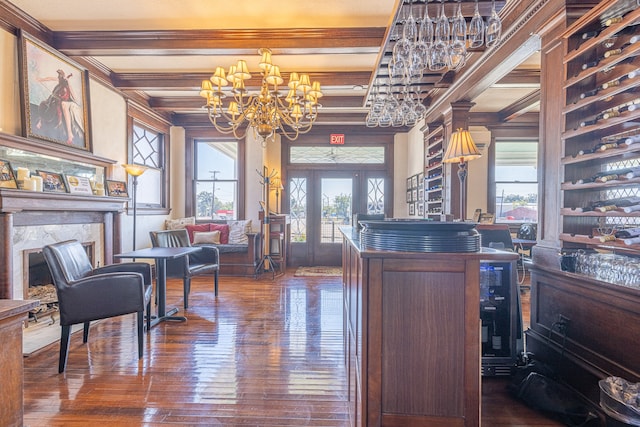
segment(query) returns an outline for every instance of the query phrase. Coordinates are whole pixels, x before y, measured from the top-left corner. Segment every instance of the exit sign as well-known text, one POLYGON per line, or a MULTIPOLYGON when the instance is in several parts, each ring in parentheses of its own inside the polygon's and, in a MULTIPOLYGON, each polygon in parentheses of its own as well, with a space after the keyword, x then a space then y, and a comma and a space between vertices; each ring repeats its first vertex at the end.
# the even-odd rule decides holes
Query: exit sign
POLYGON ((343 134, 331 134, 330 137, 330 144, 335 145, 344 145, 345 141, 345 135, 343 134))

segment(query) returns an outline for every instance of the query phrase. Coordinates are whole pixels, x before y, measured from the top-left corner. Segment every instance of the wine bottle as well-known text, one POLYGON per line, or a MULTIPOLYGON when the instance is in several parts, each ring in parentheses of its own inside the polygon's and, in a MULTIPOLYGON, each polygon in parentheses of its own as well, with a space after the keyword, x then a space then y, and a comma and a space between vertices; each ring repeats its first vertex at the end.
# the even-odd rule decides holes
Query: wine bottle
POLYGON ((615 234, 616 238, 629 238, 640 237, 640 227, 636 227, 632 228, 627 228, 616 231, 615 234))
POLYGON ((587 40, 596 37, 600 34, 601 30, 600 28, 599 30, 589 31, 582 34, 581 37, 582 40, 587 40))
POLYGON ((629 206, 622 208, 622 211, 625 213, 630 213, 638 211, 640 211, 640 204, 635 205, 629 206))
POLYGON ((631 245, 640 243, 640 237, 634 237, 632 238, 624 239, 623 241, 625 245, 631 245))
POLYGON ((629 145, 640 142, 640 134, 636 135, 634 135, 629 137, 625 139, 624 144, 628 146, 629 145))
POLYGON ((604 183, 610 181, 615 180, 619 178, 619 175, 614 173, 610 173, 598 177, 594 179, 594 182, 604 183))
POLYGON ((586 70, 593 67, 597 66, 599 63, 599 61, 595 60, 597 61, 590 61, 586 63, 582 64, 581 68, 582 70, 586 70))
POLYGON ((605 27, 609 27, 622 21, 623 20, 622 16, 619 16, 615 17, 609 18, 604 21, 602 25, 605 27))
POLYGON ((628 74, 626 74, 619 77, 606 82, 601 85, 602 90, 605 90, 612 87, 618 86, 628 78, 628 74))
POLYGON ((604 116, 601 114, 600 114, 594 118, 590 120, 587 120, 580 122, 580 127, 584 127, 594 125, 604 116))
POLYGON ((584 99, 589 97, 597 95, 600 89, 600 87, 594 89, 580 94, 579 97, 580 99, 584 99))
POLYGON ((600 200, 591 203, 586 206, 579 208, 582 212, 597 211, 601 208, 608 206, 624 207, 633 205, 640 204, 640 197, 627 197, 623 198, 619 198, 600 200))

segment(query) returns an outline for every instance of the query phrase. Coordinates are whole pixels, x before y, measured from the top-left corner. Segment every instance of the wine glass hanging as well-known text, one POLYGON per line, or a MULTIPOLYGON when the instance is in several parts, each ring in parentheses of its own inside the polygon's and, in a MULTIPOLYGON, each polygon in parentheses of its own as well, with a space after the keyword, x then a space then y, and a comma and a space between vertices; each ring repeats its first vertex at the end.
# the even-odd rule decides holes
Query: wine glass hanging
POLYGON ((445 70, 458 71, 465 65, 469 49, 495 46, 500 40, 502 24, 495 7, 495 0, 492 0, 491 12, 485 21, 479 13, 478 0, 475 0, 474 14, 468 24, 462 13, 461 0, 457 0, 457 7, 454 15, 447 17, 445 10, 445 0, 428 0, 424 0, 424 12, 422 17, 416 18, 414 4, 420 0, 405 0, 398 15, 399 19, 391 32, 390 39, 394 44, 388 66, 388 81, 377 80, 373 89, 369 112, 366 119, 366 125, 370 127, 403 126, 412 126, 426 115, 426 108, 422 103, 420 89, 415 86, 421 82, 424 72, 437 72, 445 70), (433 19, 429 13, 429 2, 437 6, 437 13, 433 19))

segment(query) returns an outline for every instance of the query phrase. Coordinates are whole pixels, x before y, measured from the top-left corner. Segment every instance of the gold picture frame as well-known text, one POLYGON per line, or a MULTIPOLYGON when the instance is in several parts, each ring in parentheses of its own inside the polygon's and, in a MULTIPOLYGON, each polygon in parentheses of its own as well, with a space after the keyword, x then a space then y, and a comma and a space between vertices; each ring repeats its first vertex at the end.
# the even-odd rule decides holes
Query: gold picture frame
POLYGON ((21 111, 24 137, 35 138, 91 152, 89 113, 89 82, 87 70, 63 55, 23 31, 19 31, 19 68, 22 105, 21 111))

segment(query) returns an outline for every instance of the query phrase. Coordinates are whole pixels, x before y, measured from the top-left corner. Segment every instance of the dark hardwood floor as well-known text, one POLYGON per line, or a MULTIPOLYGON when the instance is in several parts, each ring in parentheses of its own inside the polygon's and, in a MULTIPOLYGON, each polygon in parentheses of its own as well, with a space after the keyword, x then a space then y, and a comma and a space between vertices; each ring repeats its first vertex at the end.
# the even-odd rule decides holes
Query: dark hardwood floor
MULTIPOLYGON (((66 374, 57 374, 58 343, 53 344, 25 358, 24 426, 156 426, 161 425, 202 426, 348 426, 342 328, 342 297, 341 278, 295 277, 292 270, 273 281, 267 275, 259 279, 221 277, 219 298, 213 297, 213 287, 208 278, 194 278, 186 322, 166 322, 153 327, 147 336, 143 359, 137 360, 134 315, 103 321, 92 327, 88 344, 83 346, 81 332, 72 336, 66 374)), ((482 394, 482 426, 558 426, 563 425, 537 413, 510 397, 505 390, 507 379, 484 378, 482 394)), ((169 280, 167 305, 182 307, 182 282, 169 280)))

